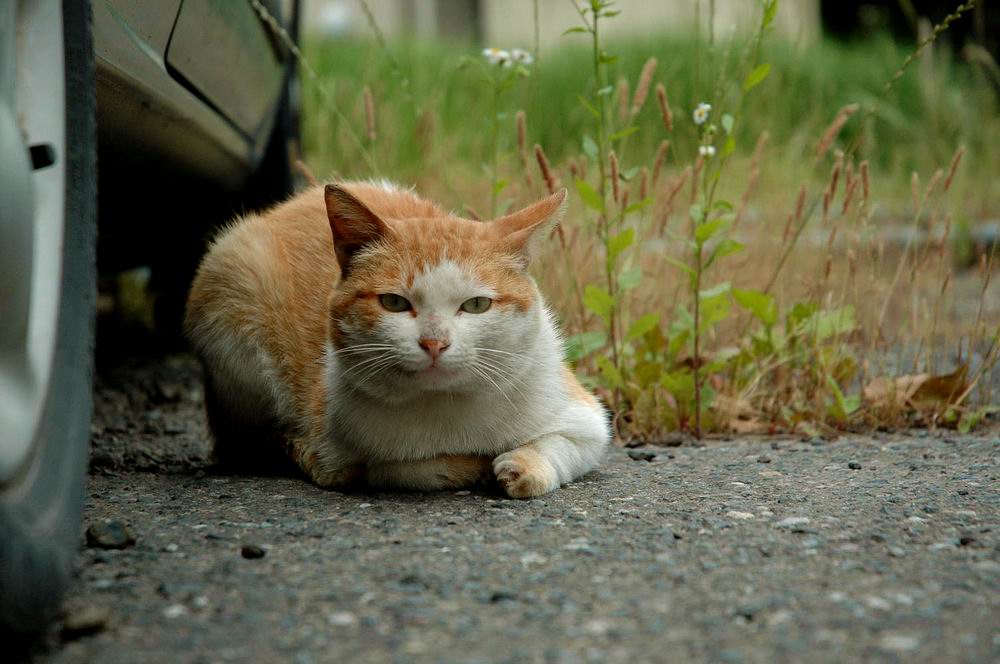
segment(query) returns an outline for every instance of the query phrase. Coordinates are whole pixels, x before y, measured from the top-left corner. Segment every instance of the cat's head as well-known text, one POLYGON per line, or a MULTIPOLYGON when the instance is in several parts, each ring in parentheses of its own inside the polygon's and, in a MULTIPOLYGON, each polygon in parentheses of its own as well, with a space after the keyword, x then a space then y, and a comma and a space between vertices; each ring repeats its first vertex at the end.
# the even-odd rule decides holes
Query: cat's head
MULTIPOLYGON (((392 401, 412 399, 428 392, 479 393, 517 389, 525 369, 538 362, 539 341, 549 333, 547 316, 538 290, 527 270, 531 259, 564 213, 565 189, 527 208, 489 222, 477 222, 448 215, 384 218, 342 186, 328 185, 324 193, 337 257, 342 276, 331 300, 331 343, 337 355, 341 378, 355 389, 392 401)), ((385 192, 385 196, 405 196, 409 194, 385 192)))

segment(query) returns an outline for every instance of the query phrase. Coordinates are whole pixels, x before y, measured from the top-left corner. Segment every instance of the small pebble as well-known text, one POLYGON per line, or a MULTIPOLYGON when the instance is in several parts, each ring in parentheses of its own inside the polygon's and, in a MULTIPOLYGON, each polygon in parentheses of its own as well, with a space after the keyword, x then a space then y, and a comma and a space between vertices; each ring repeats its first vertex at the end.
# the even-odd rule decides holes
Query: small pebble
POLYGON ((848 463, 848 468, 854 470, 858 470, 862 468, 862 466, 859 462, 852 461, 848 463))
POLYGON ((810 523, 810 519, 807 517, 788 517, 776 523, 775 527, 786 529, 793 529, 810 523))
POLYGON ((626 453, 633 460, 651 462, 657 457, 656 453, 647 450, 631 449, 626 453))
POLYGON ((919 639, 913 636, 898 634, 885 634, 880 641, 880 646, 885 649, 889 650, 906 652, 915 650, 919 647, 920 643, 919 639))
POLYGON ((106 519, 87 528, 86 535, 87 545, 92 548, 111 549, 124 549, 136 543, 136 538, 129 528, 121 522, 116 520, 106 519))
POLYGON ((351 627, 358 624, 358 619, 356 615, 350 612, 344 611, 332 613, 328 617, 328 622, 331 626, 346 627, 351 627))
POLYGON ((755 518, 755 515, 753 513, 737 511, 729 511, 724 515, 732 519, 741 520, 750 520, 755 518))
POLYGON ((162 613, 165 618, 172 619, 178 618, 186 614, 187 610, 185 606, 181 604, 174 604, 163 609, 162 613))
POLYGON ((266 551, 259 546, 251 544, 242 546, 241 551, 242 558, 251 559, 258 559, 262 558, 266 555, 266 551))
POLYGON ((108 610, 102 607, 89 606, 70 613, 64 618, 62 626, 62 635, 64 639, 74 639, 94 634, 105 629, 110 619, 110 614, 108 610))
POLYGON ((757 463, 766 464, 772 463, 771 462, 771 458, 765 455, 760 455, 757 459, 757 463))

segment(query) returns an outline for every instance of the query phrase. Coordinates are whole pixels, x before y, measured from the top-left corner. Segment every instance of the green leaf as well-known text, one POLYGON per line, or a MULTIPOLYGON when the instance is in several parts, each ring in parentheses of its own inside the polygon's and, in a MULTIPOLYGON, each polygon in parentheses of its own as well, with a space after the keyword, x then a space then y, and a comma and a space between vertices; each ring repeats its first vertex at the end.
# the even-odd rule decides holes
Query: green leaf
POLYGON ((605 290, 591 284, 586 286, 583 299, 585 305, 588 309, 602 318, 606 323, 610 321, 612 311, 615 304, 614 298, 605 290))
POLYGON ((778 0, 770 0, 765 6, 765 10, 762 21, 762 28, 765 29, 771 25, 776 15, 778 7, 778 0))
POLYGON ((848 305, 837 309, 817 311, 803 322, 803 328, 820 340, 849 333, 856 328, 855 312, 853 306, 848 305))
POLYGON ((730 212, 733 210, 733 205, 729 201, 722 199, 718 199, 712 206, 713 211, 721 209, 730 212))
POLYGON ((633 322, 628 331, 626 337, 629 341, 643 336, 658 325, 660 317, 660 313, 651 313, 643 316, 633 322))
POLYGON ((704 209, 701 204, 696 203, 691 205, 689 209, 689 216, 692 221, 697 225, 702 223, 705 217, 704 209))
POLYGON ((622 12, 619 10, 608 10, 603 13, 602 16, 606 18, 612 18, 620 14, 622 12))
POLYGON ((773 326, 777 320, 778 311, 774 297, 759 291, 733 289, 732 294, 738 304, 749 311, 763 323, 767 327, 773 326))
POLYGON ((577 26, 578 27, 573 27, 566 30, 562 33, 563 36, 576 33, 587 33, 590 31, 583 27, 577 26))
POLYGON ((599 368, 610 388, 620 388, 624 386, 624 381, 620 371, 605 355, 600 355, 595 358, 599 368))
MULTIPOLYGON (((700 323, 704 329, 710 329, 717 323, 725 319, 729 316, 731 308, 731 301, 728 295, 729 284, 725 283, 726 290, 722 292, 714 293, 703 291, 699 294, 700 298, 699 309, 700 323)), ((711 291, 717 289, 708 289, 711 291)))
POLYGON ((673 265, 688 275, 691 280, 696 279, 696 272, 691 266, 677 259, 668 256, 664 259, 672 265, 673 265))
POLYGON ((654 198, 648 197, 630 205, 623 210, 623 215, 627 215, 645 208, 652 204, 654 198))
POLYGON ((963 413, 958 422, 957 426, 960 433, 965 434, 969 433, 972 429, 976 428, 985 416, 994 413, 1000 412, 1000 407, 994 406, 984 406, 972 411, 963 413))
POLYGON ((728 219, 722 218, 718 218, 704 223, 696 227, 695 232, 695 238, 698 243, 703 243, 710 239, 716 234, 724 229, 728 224, 728 219))
POLYGON ((610 54, 606 52, 602 51, 599 60, 601 64, 612 64, 618 61, 619 56, 610 54))
POLYGON ((584 180, 580 179, 576 179, 575 184, 577 190, 585 204, 589 207, 599 212, 604 213, 604 204, 599 194, 584 180))
POLYGON ((768 76, 771 67, 770 63, 764 63, 756 67, 748 74, 743 83, 743 90, 744 92, 748 91, 759 84, 768 76))
POLYGON ((731 282, 728 281, 722 282, 711 288, 701 290, 699 293, 699 298, 703 300, 711 299, 723 294, 728 293, 731 289, 731 282))
MULTIPOLYGON (((579 101, 590 114, 596 119, 600 120, 600 112, 583 96, 578 94, 577 96, 579 101)), ((584 136, 585 153, 586 151, 586 141, 589 137, 584 136)), ((591 156, 597 155, 596 145, 595 143, 594 155, 587 154, 591 156)))
POLYGON ((630 126, 612 134, 609 138, 610 141, 615 141, 626 137, 631 135, 639 130, 639 126, 630 126))
POLYGON ((660 385, 665 389, 680 402, 689 402, 693 400, 695 394, 693 375, 687 371, 676 371, 661 375, 660 385))
POLYGON ((499 179, 493 187, 493 192, 495 196, 500 193, 504 190, 508 183, 508 179, 499 179))
POLYGON ((736 144, 735 137, 730 135, 727 138, 725 142, 721 153, 721 157, 723 158, 727 157, 734 152, 736 148, 736 144))
POLYGON ((586 154, 591 158, 597 158, 599 149, 597 143, 588 135, 584 135, 582 142, 582 148, 585 154, 586 154))
POLYGON ((605 333, 598 331, 589 331, 572 335, 566 339, 565 344, 566 359, 571 362, 576 362, 588 356, 606 345, 607 339, 605 333))
POLYGON ((609 96, 613 92, 613 88, 610 84, 601 88, 596 91, 596 96, 600 97, 601 96, 609 96))
POLYGON ((633 244, 635 233, 634 228, 630 227, 620 233, 608 239, 607 250, 607 256, 609 261, 613 261, 624 251, 633 244))
POLYGON ((745 245, 735 240, 728 238, 723 238, 714 248, 710 256, 705 264, 706 268, 712 264, 718 259, 741 251, 745 248, 745 245))
POLYGON ((826 375, 826 382, 832 393, 834 398, 834 405, 831 409, 832 413, 837 420, 844 421, 860 407, 860 395, 845 396, 836 381, 832 376, 826 375))
POLYGON ((633 267, 622 271, 618 274, 617 280, 619 287, 623 290, 630 290, 635 288, 641 283, 642 275, 642 269, 638 266, 633 267))
POLYGON ((620 176, 621 179, 627 181, 631 181, 635 176, 641 169, 637 166, 621 171, 620 176))
POLYGON ((724 114, 721 119, 721 123, 724 129, 727 134, 731 134, 733 129, 734 123, 734 117, 730 114, 724 114))

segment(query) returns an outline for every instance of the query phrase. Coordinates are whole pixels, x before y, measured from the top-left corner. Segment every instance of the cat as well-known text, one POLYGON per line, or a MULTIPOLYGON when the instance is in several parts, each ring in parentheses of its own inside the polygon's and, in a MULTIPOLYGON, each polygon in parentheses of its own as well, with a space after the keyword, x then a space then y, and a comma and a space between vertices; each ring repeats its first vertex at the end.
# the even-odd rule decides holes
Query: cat
POLYGON ((230 224, 212 243, 193 280, 185 316, 185 332, 205 370, 207 411, 218 459, 240 461, 269 450, 294 463, 318 486, 336 489, 363 487, 426 491, 466 487, 494 477, 511 498, 542 496, 594 468, 601 460, 612 437, 606 411, 566 365, 557 327, 527 267, 564 213, 565 189, 521 210, 488 222, 466 220, 387 182, 342 182, 309 188, 263 214, 250 214, 230 224))

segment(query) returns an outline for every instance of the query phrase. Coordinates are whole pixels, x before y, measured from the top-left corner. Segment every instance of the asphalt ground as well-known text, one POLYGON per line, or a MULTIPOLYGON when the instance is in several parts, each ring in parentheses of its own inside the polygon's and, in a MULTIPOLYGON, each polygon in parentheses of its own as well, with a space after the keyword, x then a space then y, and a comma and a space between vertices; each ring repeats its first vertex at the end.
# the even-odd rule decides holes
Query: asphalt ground
POLYGON ((708 440, 705 445, 613 450, 599 470, 539 500, 508 500, 495 488, 423 495, 398 493, 344 494, 321 490, 296 477, 236 477, 211 467, 198 366, 188 355, 161 358, 119 360, 98 373, 90 475, 78 574, 59 619, 31 656, 37 662, 199 662, 238 661, 347 662, 796 662, 801 661, 1000 662, 1000 580, 997 464, 1000 436, 997 428, 973 435, 925 431, 827 439, 771 438, 708 440))

